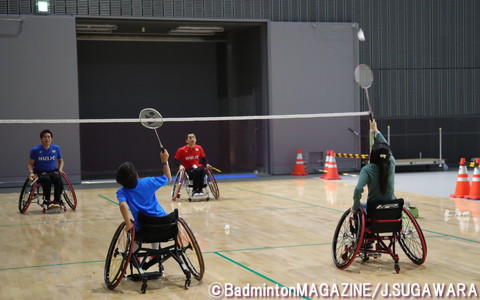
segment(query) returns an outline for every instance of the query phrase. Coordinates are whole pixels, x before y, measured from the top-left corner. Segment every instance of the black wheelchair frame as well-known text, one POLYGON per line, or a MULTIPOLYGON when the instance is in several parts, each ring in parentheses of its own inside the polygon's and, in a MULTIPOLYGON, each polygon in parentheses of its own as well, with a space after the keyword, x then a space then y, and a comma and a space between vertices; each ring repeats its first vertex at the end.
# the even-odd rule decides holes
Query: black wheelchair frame
MULTIPOLYGON (((31 203, 34 202, 42 207, 42 213, 45 213, 48 209, 49 204, 53 203, 53 201, 46 201, 44 198, 42 187, 40 183, 38 183, 38 176, 34 174, 34 177, 30 177, 26 179, 22 187, 18 203, 18 208, 20 213, 23 214, 27 211, 31 203)), ((77 206, 77 200, 75 192, 66 174, 64 173, 60 173, 62 180, 63 185, 62 192, 62 196, 63 200, 59 202, 60 206, 60 209, 67 210, 65 203, 73 210, 75 210, 77 206)))
MULTIPOLYGON (((172 189, 171 196, 173 201, 180 198, 182 185, 183 187, 184 185, 189 201, 192 201, 192 189, 193 191, 192 183, 188 177, 188 175, 184 168, 183 170, 179 170, 176 174, 172 189)), ((220 195, 220 192, 216 181, 210 168, 205 168, 206 173, 205 178, 204 185, 204 189, 206 197, 207 202, 210 198, 209 190, 214 198, 218 199, 220 195)))
POLYGON ((110 290, 116 289, 124 277, 130 263, 130 273, 127 277, 133 281, 142 281, 141 293, 145 293, 147 288, 147 281, 163 276, 163 264, 167 259, 172 258, 178 263, 186 277, 184 288, 189 289, 192 275, 198 281, 202 280, 205 271, 205 267, 201 250, 192 231, 183 218, 178 218, 178 209, 164 217, 153 217, 139 214, 140 229, 138 233, 133 228, 126 233, 125 228, 125 222, 121 222, 113 237, 106 258, 104 276, 105 283, 110 290), (156 243, 160 242, 160 249, 155 249, 143 247, 143 243, 156 243), (158 263, 158 271, 145 272, 150 268, 158 263), (162 248, 162 244, 168 244, 162 248))
POLYGON ((378 258, 383 254, 388 254, 394 259, 394 268, 397 274, 400 270, 399 259, 394 246, 398 241, 403 251, 413 263, 420 265, 425 262, 427 254, 427 245, 422 231, 418 223, 409 211, 403 205, 403 199, 383 201, 375 200, 367 202, 367 215, 361 207, 356 213, 351 213, 349 209, 344 212, 336 228, 333 239, 332 246, 332 255, 335 265, 340 269, 345 269, 352 264, 356 257, 360 257, 363 263, 368 261, 370 257, 378 258), (368 245, 372 244, 375 241, 375 249, 369 249, 368 245))

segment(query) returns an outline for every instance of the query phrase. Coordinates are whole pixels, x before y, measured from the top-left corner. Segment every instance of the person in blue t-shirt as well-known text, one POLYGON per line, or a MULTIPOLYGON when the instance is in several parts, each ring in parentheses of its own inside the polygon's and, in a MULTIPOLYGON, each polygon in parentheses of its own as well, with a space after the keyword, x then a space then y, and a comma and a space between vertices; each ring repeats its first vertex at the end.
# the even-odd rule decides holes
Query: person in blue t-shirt
POLYGON ((130 162, 125 162, 121 164, 116 173, 116 182, 123 186, 115 193, 119 202, 120 210, 126 224, 125 230, 130 230, 135 224, 135 229, 139 230, 138 219, 138 213, 142 211, 145 215, 160 217, 168 215, 160 205, 154 193, 161 187, 169 184, 171 180, 171 174, 168 162, 169 154, 165 148, 160 154, 160 158, 163 166, 163 176, 157 177, 148 177, 139 179, 137 171, 134 165, 130 162), (134 223, 132 225, 128 211, 133 215, 134 223))
POLYGON ((63 187, 61 175, 63 172, 64 162, 60 148, 58 145, 52 145, 53 135, 51 131, 45 128, 40 134, 41 144, 31 149, 30 154, 29 162, 27 167, 29 172, 29 176, 31 179, 34 175, 38 175, 38 180, 42 187, 44 196, 49 208, 56 207, 60 207, 61 197, 63 187), (52 182, 54 186, 54 201, 50 202, 52 182))

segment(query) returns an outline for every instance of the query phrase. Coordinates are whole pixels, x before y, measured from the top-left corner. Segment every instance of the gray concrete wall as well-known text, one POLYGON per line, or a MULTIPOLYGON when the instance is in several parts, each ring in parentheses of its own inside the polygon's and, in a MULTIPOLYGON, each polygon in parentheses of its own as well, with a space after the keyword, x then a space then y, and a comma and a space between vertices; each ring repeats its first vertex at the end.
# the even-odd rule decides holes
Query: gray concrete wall
MULTIPOLYGON (((0 98, 1 104, 0 119, 75 119, 79 118, 78 95, 75 19, 67 16, 57 17, 40 17, 36 16, 14 17, 0 17, 0 98)), ((0 171, 0 187, 16 185, 24 181, 27 175, 27 165, 30 149, 40 143, 39 132, 46 128, 47 124, 15 124, 7 125, 1 124, 0 129, 0 137, 2 141, 0 149, 1 164, 0 171)), ((80 162, 79 129, 78 125, 57 124, 47 126, 54 134, 53 142, 61 147, 65 161, 65 170, 72 182, 78 182, 80 177, 80 162)))
MULTIPOLYGON (((269 62, 270 96, 270 114, 296 114, 350 112, 359 111, 359 89, 354 80, 353 74, 358 61, 358 49, 357 28, 355 24, 341 23, 288 23, 277 22, 269 24, 269 62)), ((287 174, 292 173, 298 147, 305 153, 325 151, 329 149, 339 152, 359 153, 359 139, 348 128, 360 132, 360 118, 336 118, 281 120, 272 121, 270 131, 272 174, 287 174)), ((354 166, 353 160, 351 165, 343 166, 347 169, 354 166)))

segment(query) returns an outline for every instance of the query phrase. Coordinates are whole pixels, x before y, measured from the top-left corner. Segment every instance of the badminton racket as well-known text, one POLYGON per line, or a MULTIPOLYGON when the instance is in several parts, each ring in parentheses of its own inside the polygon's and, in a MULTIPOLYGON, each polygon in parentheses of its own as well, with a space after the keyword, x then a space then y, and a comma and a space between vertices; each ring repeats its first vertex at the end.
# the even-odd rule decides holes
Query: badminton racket
POLYGON ((373 112, 369 96, 368 89, 372 84, 373 82, 373 73, 371 69, 368 65, 364 64, 360 64, 355 68, 354 75, 355 80, 359 86, 363 89, 364 89, 367 101, 369 112, 370 118, 373 122, 374 117, 373 116, 373 112))
POLYGON ((222 173, 222 171, 212 166, 211 165, 211 169, 212 169, 217 172, 220 173, 222 173))
MULTIPOLYGON (((374 116, 369 96, 368 89, 373 83, 373 73, 371 69, 368 65, 364 64, 360 64, 355 68, 354 75, 355 80, 360 87, 365 91, 369 112, 370 121, 374 121, 374 116)), ((370 150, 373 146, 374 140, 374 135, 370 131, 369 138, 369 142, 370 150)))
POLYGON ((163 118, 161 114, 156 110, 152 108, 146 108, 141 110, 139 117, 141 124, 145 127, 149 129, 153 129, 154 130, 160 146, 162 153, 164 149, 158 134, 157 129, 163 125, 163 118))

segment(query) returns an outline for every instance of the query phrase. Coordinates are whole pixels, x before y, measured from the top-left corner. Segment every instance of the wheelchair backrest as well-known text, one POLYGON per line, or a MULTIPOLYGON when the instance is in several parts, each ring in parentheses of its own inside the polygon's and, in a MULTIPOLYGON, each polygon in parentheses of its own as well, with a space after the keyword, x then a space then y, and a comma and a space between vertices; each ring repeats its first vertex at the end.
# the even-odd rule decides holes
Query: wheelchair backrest
POLYGON ((395 232, 400 232, 402 225, 401 221, 404 202, 404 199, 395 199, 391 200, 367 200, 367 222, 372 233, 395 232))
POLYGON ((177 220, 178 222, 178 209, 176 209, 168 215, 163 217, 159 217, 149 216, 141 212, 138 213, 139 230, 137 234, 139 241, 144 242, 150 243, 161 242, 165 242, 173 240, 177 237, 178 231, 177 220))

